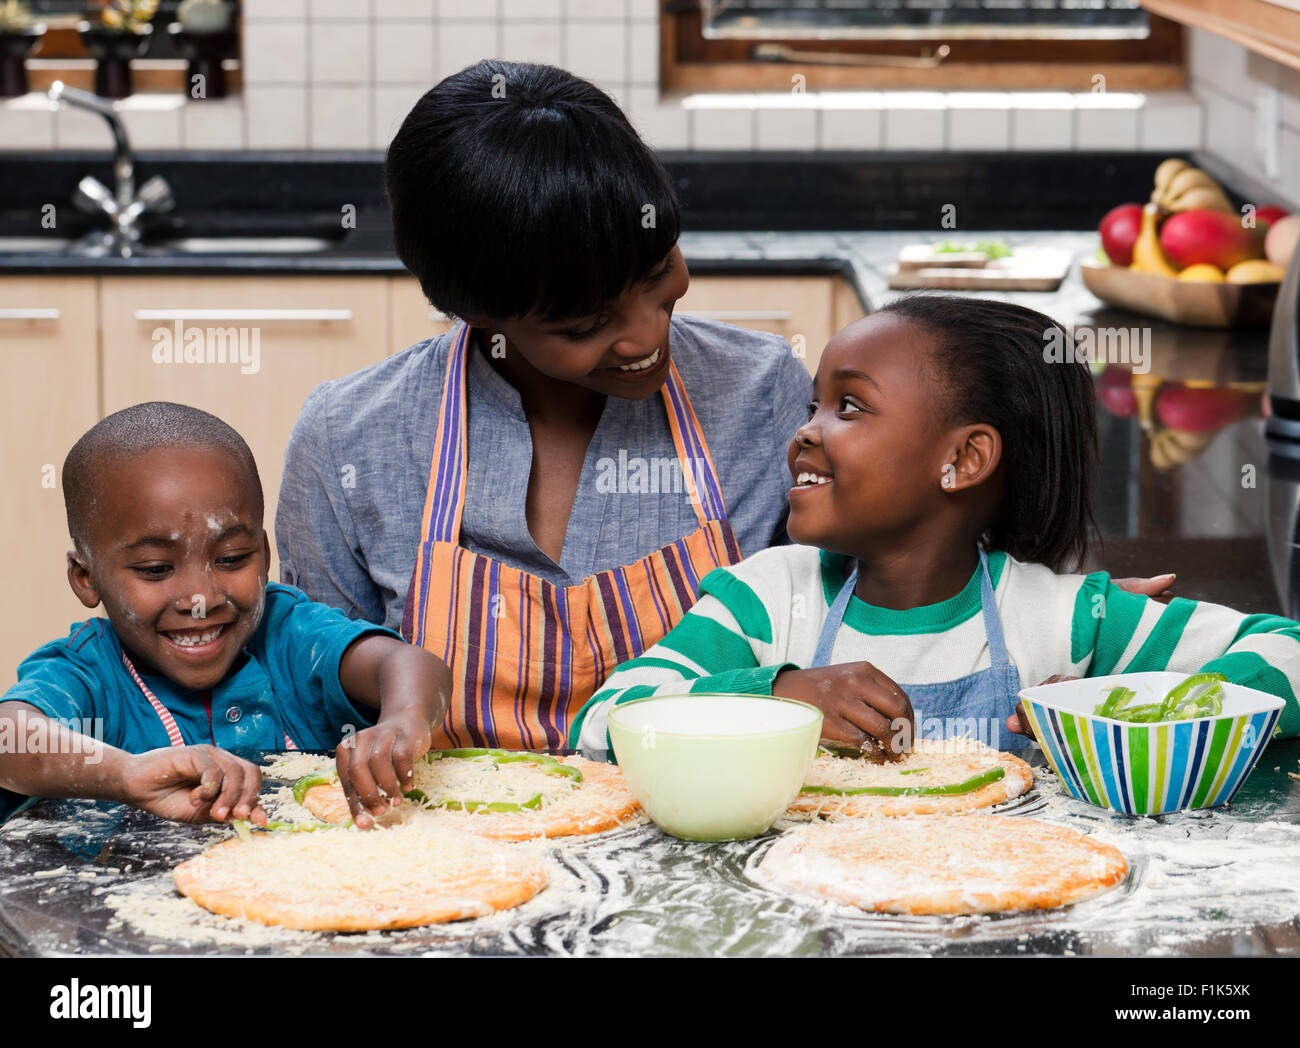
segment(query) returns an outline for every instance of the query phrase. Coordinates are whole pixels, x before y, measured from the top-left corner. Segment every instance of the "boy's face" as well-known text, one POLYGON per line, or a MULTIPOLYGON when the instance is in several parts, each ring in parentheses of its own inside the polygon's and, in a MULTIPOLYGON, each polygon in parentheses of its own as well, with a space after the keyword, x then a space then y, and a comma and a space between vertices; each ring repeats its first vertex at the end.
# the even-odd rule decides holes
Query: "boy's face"
POLYGON ((834 336, 826 346, 815 379, 809 420, 794 436, 787 454, 792 480, 788 532, 792 540, 851 556, 863 556, 878 540, 926 533, 916 526, 943 503, 943 439, 931 383, 927 377, 928 351, 922 331, 885 312, 862 319, 834 336))
POLYGON ((556 322, 530 316, 498 322, 471 323, 486 330, 485 351, 493 355, 492 335, 503 334, 506 344, 498 365, 517 386, 543 377, 582 387, 609 396, 638 400, 656 394, 667 378, 670 358, 669 323, 676 301, 684 295, 689 285, 689 275, 679 248, 675 246, 646 280, 627 289, 619 300, 602 313, 556 322))
POLYGON ((142 672, 160 673, 188 690, 209 690, 224 678, 260 623, 269 568, 269 547, 251 480, 230 456, 218 450, 175 448, 151 451, 105 465, 97 476, 95 513, 88 539, 88 556, 69 553, 69 581, 82 603, 91 608, 102 602, 124 648, 142 672))

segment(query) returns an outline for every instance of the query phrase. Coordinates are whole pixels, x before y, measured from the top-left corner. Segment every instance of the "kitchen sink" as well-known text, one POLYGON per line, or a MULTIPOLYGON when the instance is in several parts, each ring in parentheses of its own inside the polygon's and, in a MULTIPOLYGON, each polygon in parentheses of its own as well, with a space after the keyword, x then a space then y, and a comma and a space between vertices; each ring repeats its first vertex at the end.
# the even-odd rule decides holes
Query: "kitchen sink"
MULTIPOLYGON (((160 238, 148 237, 131 253, 136 257, 154 255, 181 254, 206 255, 265 255, 311 254, 328 250, 339 241, 317 236, 214 236, 210 235, 160 238)), ((76 256, 103 257, 117 253, 106 249, 102 238, 97 237, 86 240, 75 240, 63 237, 19 236, 0 236, 0 255, 49 254, 68 254, 76 256)))

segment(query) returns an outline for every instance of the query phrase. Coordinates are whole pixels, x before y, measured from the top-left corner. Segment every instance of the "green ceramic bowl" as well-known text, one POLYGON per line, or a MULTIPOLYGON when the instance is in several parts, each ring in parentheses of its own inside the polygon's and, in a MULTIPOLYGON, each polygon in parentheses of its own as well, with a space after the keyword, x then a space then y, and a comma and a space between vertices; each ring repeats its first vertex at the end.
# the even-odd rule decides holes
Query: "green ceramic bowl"
POLYGON ((813 706, 789 700, 749 695, 694 694, 678 696, 655 696, 618 705, 609 715, 608 729, 615 755, 629 787, 650 818, 668 834, 689 840, 714 841, 747 839, 764 832, 784 813, 806 779, 821 733, 822 713, 813 706))

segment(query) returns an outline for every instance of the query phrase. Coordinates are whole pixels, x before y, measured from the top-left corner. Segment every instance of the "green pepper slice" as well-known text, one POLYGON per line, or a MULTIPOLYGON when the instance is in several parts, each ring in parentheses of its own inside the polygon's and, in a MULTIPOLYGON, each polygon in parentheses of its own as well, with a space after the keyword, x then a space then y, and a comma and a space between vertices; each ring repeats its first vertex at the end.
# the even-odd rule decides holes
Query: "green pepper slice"
POLYGON ((334 825, 322 822, 310 823, 293 823, 273 820, 269 820, 264 826, 256 826, 246 819, 231 820, 231 826, 242 840, 250 839, 253 830, 281 832, 312 832, 323 829, 332 829, 339 828, 334 825))
POLYGON ((893 796, 934 795, 958 795, 968 793, 1005 777, 1005 769, 999 765, 962 782, 941 786, 920 786, 916 787, 894 786, 874 786, 851 788, 840 788, 825 786, 803 786, 800 792, 822 795, 843 796, 868 795, 893 796))
POLYGON ((567 778, 579 784, 584 780, 579 769, 561 763, 548 754, 525 752, 515 752, 493 748, 460 748, 439 751, 431 750, 423 759, 430 763, 443 759, 472 759, 490 758, 495 765, 522 762, 535 764, 546 774, 567 778))
POLYGON ((535 810, 541 806, 543 795, 538 793, 526 801, 517 803, 513 802, 488 802, 473 800, 460 801, 452 800, 447 800, 435 803, 433 807, 440 807, 452 810, 463 810, 471 812, 482 811, 504 813, 517 813, 526 809, 535 810))
POLYGON ((296 782, 293 788, 293 796, 296 802, 300 804, 304 803, 306 793, 315 786, 330 785, 337 781, 337 771, 325 772, 315 773, 305 776, 296 782))

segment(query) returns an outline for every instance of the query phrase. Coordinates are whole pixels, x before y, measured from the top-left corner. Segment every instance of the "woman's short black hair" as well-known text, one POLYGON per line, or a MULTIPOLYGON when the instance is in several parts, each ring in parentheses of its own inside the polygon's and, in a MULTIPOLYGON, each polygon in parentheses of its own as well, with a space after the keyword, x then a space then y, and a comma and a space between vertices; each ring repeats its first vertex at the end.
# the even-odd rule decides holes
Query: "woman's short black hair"
POLYGON ((546 65, 486 60, 441 80, 416 103, 389 146, 384 173, 397 253, 433 305, 452 315, 504 319, 534 313, 550 321, 587 316, 600 311, 635 282, 645 279, 672 249, 679 236, 679 209, 669 176, 612 99, 594 85, 563 70, 546 65))
POLYGON ((997 429, 1003 442, 1004 486, 1000 510, 985 536, 987 549, 1002 549, 1018 560, 1045 564, 1054 571, 1081 570, 1096 526, 1091 506, 1098 466, 1095 389, 1087 363, 1080 360, 1058 361, 1048 347, 1074 344, 1062 326, 1042 313, 1012 303, 956 296, 917 294, 896 299, 882 310, 911 322, 936 337, 927 371, 937 375, 945 421, 958 425, 986 423, 997 429))

